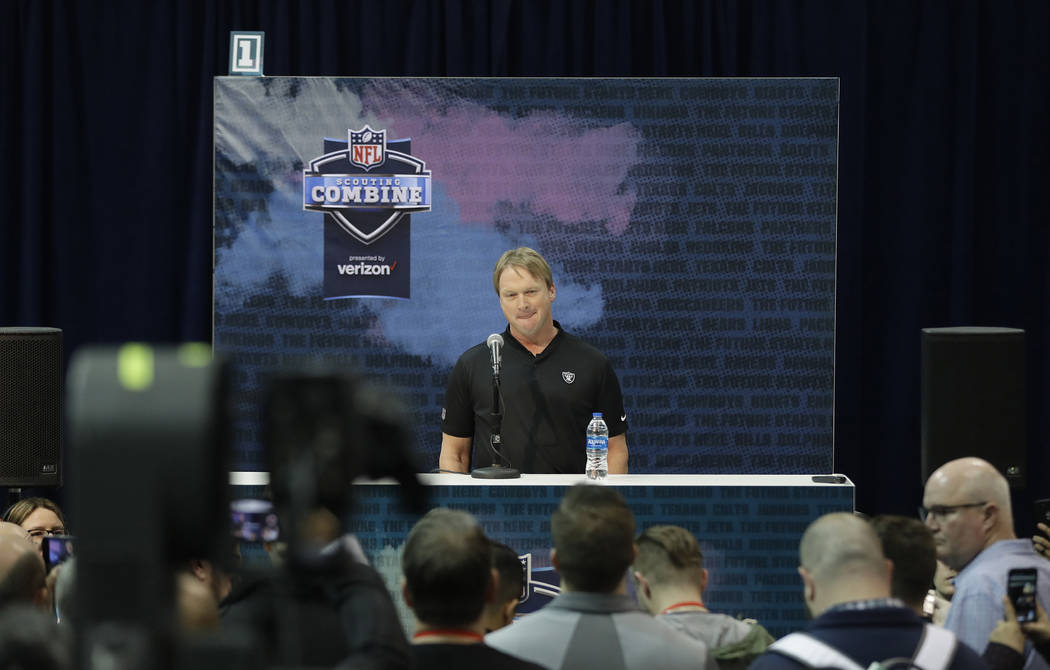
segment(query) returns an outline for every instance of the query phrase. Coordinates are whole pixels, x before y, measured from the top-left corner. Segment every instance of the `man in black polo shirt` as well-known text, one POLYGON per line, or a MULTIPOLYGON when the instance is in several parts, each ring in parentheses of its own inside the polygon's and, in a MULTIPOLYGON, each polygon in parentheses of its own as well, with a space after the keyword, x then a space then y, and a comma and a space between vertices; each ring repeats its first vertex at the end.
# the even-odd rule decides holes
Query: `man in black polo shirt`
MULTIPOLYGON (((610 474, 627 474, 626 418, 618 379, 606 357, 594 347, 564 331, 550 311, 556 292, 550 267, 536 251, 523 247, 504 252, 494 268, 493 283, 508 325, 503 335, 501 385, 503 415, 501 424, 502 454, 511 466, 525 473, 584 473, 586 429, 593 412, 602 412, 610 433, 608 461, 610 474)), ((482 342, 466 351, 458 360, 449 378, 442 415, 442 443, 439 463, 442 470, 468 472, 473 461, 487 466, 491 462, 488 446, 493 427, 492 406, 492 371, 488 347, 482 342)))

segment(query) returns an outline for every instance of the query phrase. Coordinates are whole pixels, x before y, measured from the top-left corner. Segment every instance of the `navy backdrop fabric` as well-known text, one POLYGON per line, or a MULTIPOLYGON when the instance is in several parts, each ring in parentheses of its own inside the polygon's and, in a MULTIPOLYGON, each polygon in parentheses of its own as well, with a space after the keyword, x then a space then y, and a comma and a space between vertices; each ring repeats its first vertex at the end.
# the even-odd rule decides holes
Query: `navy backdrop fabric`
POLYGON ((932 326, 1001 325, 1027 329, 1030 407, 1028 499, 1050 495, 1047 403, 1048 354, 1050 177, 1047 120, 1050 110, 1050 4, 1043 2, 958 1, 798 2, 573 0, 311 2, 263 1, 4 0, 0 7, 0 154, 4 171, 0 183, 0 324, 62 327, 68 352, 88 342, 208 340, 211 332, 212 188, 212 77, 227 74, 229 30, 265 30, 267 75, 363 76, 833 76, 841 78, 838 232, 835 468, 856 481, 858 508, 871 512, 908 512, 919 499, 919 329, 932 326))

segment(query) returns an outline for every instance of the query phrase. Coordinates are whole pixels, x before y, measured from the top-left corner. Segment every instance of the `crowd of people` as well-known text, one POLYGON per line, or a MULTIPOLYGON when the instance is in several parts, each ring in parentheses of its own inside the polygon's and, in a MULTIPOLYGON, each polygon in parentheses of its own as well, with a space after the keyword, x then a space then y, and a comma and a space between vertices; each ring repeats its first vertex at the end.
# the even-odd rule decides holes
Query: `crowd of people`
MULTIPOLYGON (((665 524, 638 529, 629 506, 614 486, 585 484, 569 488, 551 518, 551 562, 560 577, 561 593, 541 610, 520 617, 516 612, 525 582, 522 563, 514 550, 487 537, 480 523, 465 511, 438 507, 425 514, 410 531, 402 549, 402 598, 414 616, 414 630, 403 632, 388 591, 352 538, 333 530, 328 547, 317 556, 339 557, 314 567, 312 580, 253 579, 207 559, 194 560, 175 569, 175 620, 185 635, 251 629, 267 644, 253 646, 256 662, 270 667, 469 668, 706 668, 773 670, 793 668, 910 668, 951 670, 1045 668, 1050 657, 1050 621, 1043 606, 1050 594, 1050 529, 1041 524, 1034 540, 1015 538, 1008 483, 992 466, 978 458, 966 458, 946 463, 927 480, 919 519, 831 512, 815 520, 800 538, 798 571, 811 623, 777 640, 758 622, 708 610, 703 597, 709 579, 699 539, 684 528, 665 524), (1008 589, 1011 569, 1034 571, 1034 619, 1020 622, 1008 589), (292 651, 277 638, 287 637, 294 628, 292 651)), ((51 500, 30 497, 11 506, 0 523, 0 668, 75 668, 69 612, 75 604, 75 558, 53 567, 44 557, 45 539, 69 535, 62 511, 51 500)))

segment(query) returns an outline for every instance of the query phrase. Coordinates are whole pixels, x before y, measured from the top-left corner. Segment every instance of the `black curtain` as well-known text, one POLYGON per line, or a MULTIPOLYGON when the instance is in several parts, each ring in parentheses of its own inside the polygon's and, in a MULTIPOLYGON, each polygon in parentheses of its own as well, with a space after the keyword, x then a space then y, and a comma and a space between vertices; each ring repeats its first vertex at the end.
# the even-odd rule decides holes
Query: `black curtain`
POLYGON ((1048 496, 1048 348, 1050 177, 1047 120, 1050 116, 1050 2, 991 0, 738 0, 384 0, 368 1, 4 0, 0 6, 0 154, 2 158, 0 246, 0 325, 49 325, 64 329, 67 352, 90 342, 209 340, 211 320, 211 151, 212 77, 227 74, 229 30, 266 31, 265 74, 343 76, 833 76, 841 78, 837 283, 836 468, 856 481, 858 507, 865 511, 910 513, 922 495, 919 467, 919 330, 928 326, 999 325, 1024 328, 1028 334, 1030 482, 1023 499, 1048 496))

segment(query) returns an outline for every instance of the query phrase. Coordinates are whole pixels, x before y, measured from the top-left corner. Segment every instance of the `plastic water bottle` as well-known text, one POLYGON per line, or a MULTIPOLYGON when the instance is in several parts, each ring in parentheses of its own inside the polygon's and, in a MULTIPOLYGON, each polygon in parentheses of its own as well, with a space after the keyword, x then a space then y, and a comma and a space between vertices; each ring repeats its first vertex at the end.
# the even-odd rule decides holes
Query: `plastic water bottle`
POLYGON ((604 480, 608 471, 608 450, 609 432, 601 412, 592 413, 592 419, 588 425, 586 435, 586 448, 587 462, 585 471, 588 478, 594 480, 604 480))

